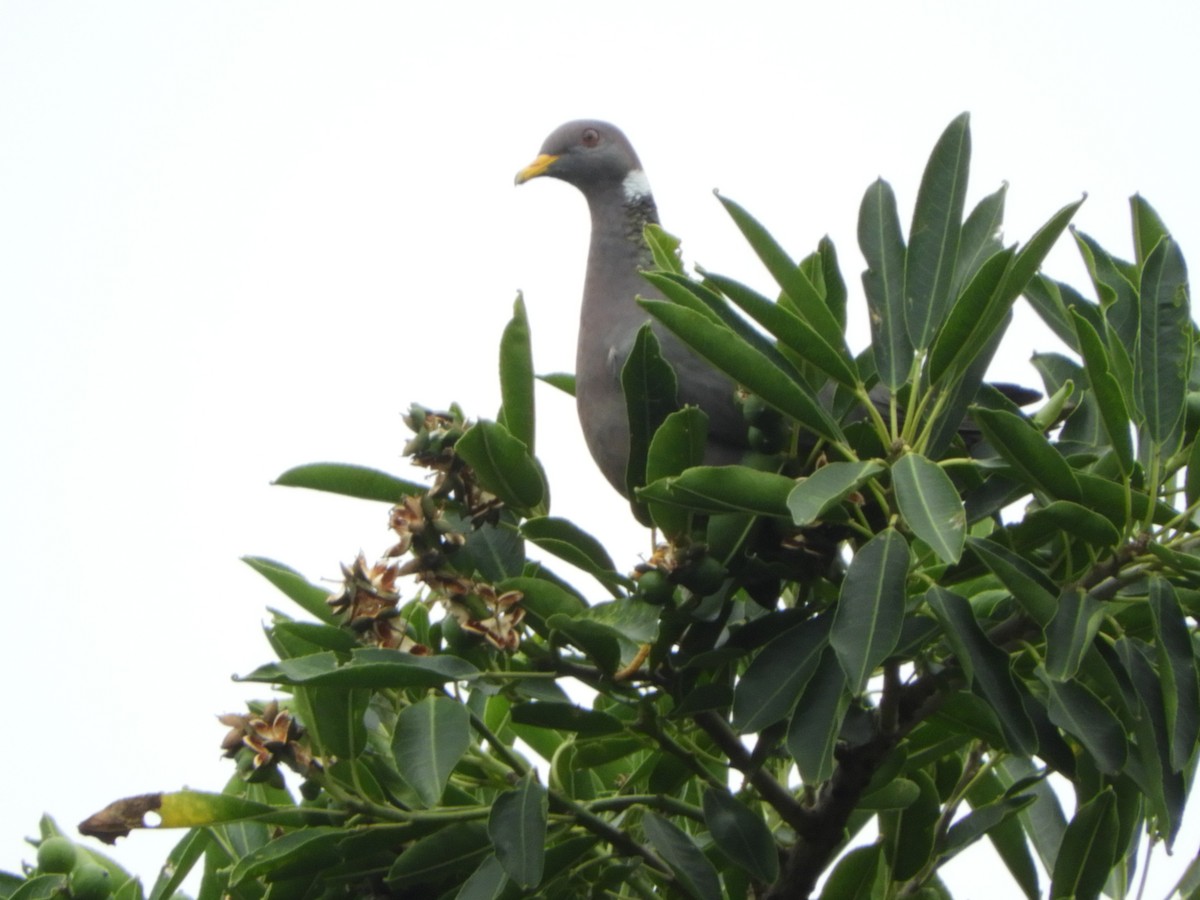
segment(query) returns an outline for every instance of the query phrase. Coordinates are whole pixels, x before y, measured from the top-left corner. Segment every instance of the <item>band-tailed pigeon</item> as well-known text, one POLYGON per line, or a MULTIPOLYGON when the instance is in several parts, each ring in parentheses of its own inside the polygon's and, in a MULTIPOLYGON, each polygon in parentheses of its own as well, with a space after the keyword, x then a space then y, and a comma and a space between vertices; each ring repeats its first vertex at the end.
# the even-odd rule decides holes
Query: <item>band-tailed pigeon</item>
MULTIPOLYGON (((619 492, 626 494, 625 473, 629 450, 629 426, 620 373, 640 327, 651 318, 635 301, 635 297, 661 297, 639 273, 653 265, 643 234, 644 226, 658 221, 656 206, 636 153, 622 131, 607 123, 581 119, 562 125, 546 139, 537 158, 515 176, 517 185, 539 176, 552 176, 576 186, 588 200, 591 217, 591 237, 583 296, 576 360, 576 399, 578 412, 587 445, 600 470, 619 492)), ((747 426, 735 398, 735 384, 694 354, 656 322, 653 326, 664 357, 676 371, 679 403, 697 405, 710 417, 706 464, 737 463, 747 445, 747 426)))
MULTIPOLYGON (((652 267, 652 258, 643 236, 644 225, 658 222, 656 206, 638 157, 625 135, 611 124, 591 119, 567 122, 549 135, 535 160, 515 175, 517 185, 541 176, 554 177, 576 186, 588 200, 592 224, 576 358, 576 396, 578 413, 589 450, 604 475, 619 492, 627 494, 625 473, 629 450, 628 413, 619 376, 640 327, 651 318, 635 301, 635 297, 661 297, 639 272, 652 267)), ((676 371, 679 403, 699 406, 710 418, 705 463, 716 465, 739 462, 747 447, 747 424, 735 396, 735 385, 656 323, 652 323, 664 357, 676 371)), ((1037 392, 1013 385, 993 385, 1014 402, 1023 406, 1041 397, 1037 392)), ((971 445, 980 435, 968 419, 958 432, 971 445)), ((886 405, 887 390, 877 386, 871 397, 886 405)))

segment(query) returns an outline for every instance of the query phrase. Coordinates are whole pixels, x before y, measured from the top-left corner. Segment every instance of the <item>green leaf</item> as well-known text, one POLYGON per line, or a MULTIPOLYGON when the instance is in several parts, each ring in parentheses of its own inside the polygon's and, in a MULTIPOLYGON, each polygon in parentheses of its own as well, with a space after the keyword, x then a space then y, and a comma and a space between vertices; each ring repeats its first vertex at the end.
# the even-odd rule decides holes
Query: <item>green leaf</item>
POLYGON ((444 697, 430 696, 404 709, 399 713, 392 739, 392 752, 399 772, 429 809, 437 806, 445 790, 451 773, 470 745, 470 715, 463 704, 444 697))
POLYGON ((392 865, 386 877, 387 886, 397 892, 407 888, 428 885, 437 885, 454 878, 461 879, 464 873, 473 870, 491 852, 492 846, 484 824, 477 822, 451 824, 404 848, 392 865))
POLYGON ((1118 826, 1115 796, 1111 789, 1105 789, 1080 807, 1066 829, 1053 869, 1050 895, 1053 900, 1073 900, 1077 898, 1096 898, 1102 891, 1116 856, 1116 835, 1118 826))
POLYGON ((552 616, 548 621, 549 626, 590 658, 606 674, 613 674, 621 664, 621 642, 624 636, 612 626, 584 617, 569 617, 561 614, 552 616))
POLYGON ((278 562, 262 557, 243 557, 242 560, 310 614, 324 622, 337 625, 338 617, 331 609, 327 601, 330 595, 329 591, 308 582, 298 572, 278 562))
POLYGON ((851 850, 838 861, 821 892, 820 900, 873 900, 885 896, 888 883, 888 874, 885 862, 883 845, 877 842, 851 850))
POLYGON ((733 726, 740 734, 757 732, 787 717, 816 668, 828 637, 829 621, 827 617, 818 617, 789 628, 767 643, 752 661, 735 687, 733 707, 733 726))
POLYGON ((1140 285, 1140 315, 1135 357, 1135 386, 1150 437, 1160 452, 1173 453, 1181 436, 1193 342, 1193 328, 1190 316, 1186 265, 1176 242, 1167 237, 1158 243, 1145 262, 1140 285))
POLYGON ((969 813, 956 821, 948 831, 942 852, 944 860, 953 856, 1008 821, 1023 809, 1034 802, 1036 797, 1029 795, 1017 795, 975 808, 969 813))
POLYGON ((698 354, 743 387, 783 413, 790 416, 820 436, 835 442, 843 440, 841 430, 820 405, 808 389, 785 375, 761 352, 734 337, 727 328, 715 324, 699 314, 666 301, 638 300, 643 307, 698 354))
POLYGON ((596 539, 569 520, 550 517, 538 517, 525 520, 520 527, 521 535, 534 544, 593 576, 609 589, 628 584, 629 580, 615 570, 614 564, 604 547, 596 539))
POLYGON ((311 489, 361 499, 380 501, 393 504, 398 503, 406 496, 419 496, 427 492, 427 486, 405 480, 377 470, 361 466, 337 463, 314 463, 291 468, 277 477, 272 484, 311 489))
POLYGON ((988 440, 1001 456, 1014 469, 1013 474, 1023 482, 1055 498, 1079 502, 1082 496, 1080 486, 1070 465, 1058 450, 1024 418, 1011 412, 974 407, 972 416, 988 440))
POLYGON ((727 297, 780 341, 780 344, 840 383, 853 388, 859 381, 854 362, 844 344, 831 344, 811 325, 782 306, 730 279, 707 272, 705 277, 723 292, 727 297))
POLYGON ((334 652, 325 652, 262 666, 247 676, 235 677, 235 681, 265 682, 274 684, 379 688, 400 687, 439 687, 449 681, 472 680, 480 671, 464 659, 447 655, 427 657, 415 656, 398 650, 366 648, 354 651, 350 662, 342 665, 334 652))
POLYGON ((844 355, 848 355, 842 326, 819 293, 801 269, 764 228, 738 204, 717 194, 718 199, 729 213, 742 233, 803 320, 815 329, 831 347, 836 348, 844 355))
POLYGON ((904 291, 908 334, 914 346, 919 349, 927 348, 944 320, 952 298, 950 293, 958 250, 969 168, 970 149, 969 116, 965 113, 954 119, 939 138, 925 169, 914 210, 906 259, 904 291))
POLYGON ((592 736, 617 733, 623 731, 624 727, 619 719, 605 712, 583 709, 571 703, 535 701, 514 706, 511 710, 512 721, 522 725, 566 731, 592 736))
POLYGON ((1170 735, 1170 765, 1175 772, 1183 771, 1193 756, 1200 733, 1200 692, 1190 629, 1171 583, 1162 577, 1153 576, 1150 581, 1149 605, 1154 620, 1159 667, 1162 680, 1167 729, 1170 735))
POLYGON ((621 370, 621 385, 625 400, 630 433, 629 456, 625 476, 627 491, 631 495, 646 483, 646 460, 651 439, 665 418, 678 408, 676 375, 670 364, 663 358, 658 341, 648 321, 638 331, 632 348, 621 370))
POLYGON ((1162 238, 1170 236, 1168 230, 1151 205, 1138 193, 1130 197, 1130 202, 1136 258, 1139 265, 1143 266, 1162 238))
POLYGON ((841 730, 841 726, 852 699, 843 669, 834 650, 827 646, 822 653, 816 669, 801 693, 787 730, 786 743, 805 784, 812 786, 824 783, 834 774, 834 752, 841 730))
POLYGON ((667 232, 659 225, 655 223, 648 223, 644 229, 644 236, 649 247, 656 267, 662 270, 680 274, 684 273, 680 248, 681 242, 679 238, 667 232))
POLYGON ((793 479, 771 472, 760 471, 743 466, 731 465, 727 466, 701 466, 686 470, 679 475, 658 480, 637 492, 640 499, 671 504, 699 512, 710 513, 734 512, 785 518, 789 518, 787 499, 795 483, 793 479))
POLYGON ((188 831, 171 850, 150 891, 147 896, 147 900, 171 900, 214 839, 211 831, 206 828, 195 828, 188 831))
POLYGON ((987 568, 996 576, 1022 607, 1039 625, 1045 626, 1050 622, 1057 608, 1057 587, 1050 579, 1027 560, 995 542, 985 539, 969 537, 966 544, 987 568))
POLYGON ((270 881, 302 876, 314 878, 322 871, 341 862, 342 857, 337 845, 346 838, 346 830, 334 827, 314 827, 282 834, 238 860, 230 874, 229 887, 236 887, 246 881, 266 875, 270 881))
POLYGON ((23 882, 13 893, 7 895, 6 900, 50 900, 56 900, 68 894, 69 881, 67 875, 57 874, 34 875, 23 882))
POLYGON ((772 884, 778 876, 779 870, 778 852, 775 841, 762 816, 754 812, 728 792, 709 788, 704 791, 703 800, 704 818, 716 846, 723 855, 759 881, 772 884))
POLYGON ((962 552, 966 526, 966 515, 961 498, 949 477, 941 467, 919 454, 908 453, 895 462, 891 468, 893 483, 900 512, 905 522, 915 535, 929 545, 942 561, 949 564, 957 563, 962 552))
POLYGON ((1003 820, 987 829, 987 836, 1025 896, 1031 900, 1037 900, 1041 896, 1038 868, 1033 859, 1022 821, 1028 818, 1030 808, 1042 801, 1036 787, 1045 783, 1038 781, 1019 791, 1006 791, 1003 779, 994 769, 981 773, 973 780, 965 795, 973 809, 982 811, 993 806, 1002 806, 1006 811, 1010 804, 1017 806, 1015 817, 1003 816, 1003 820))
POLYGON ((969 602, 965 598, 936 585, 925 594, 925 601, 941 622, 959 663, 979 694, 990 704, 1012 749, 1023 755, 1033 755, 1038 749, 1037 733, 1023 702, 1022 693, 1013 675, 1009 655, 990 641, 976 619, 969 602))
MULTIPOLYGON (((653 483, 661 479, 677 475, 689 468, 702 465, 707 439, 707 415, 697 407, 688 407, 668 415, 652 438, 646 463, 646 484, 653 483)), ((686 535, 690 529, 691 517, 689 513, 669 504, 650 503, 648 509, 652 520, 669 540, 686 535)))
POLYGON ((513 316, 503 331, 500 344, 500 383, 502 402, 502 413, 501 422, 511 435, 524 444, 531 456, 535 453, 535 424, 534 379, 529 323, 522 297, 519 293, 514 303, 513 316))
POLYGON ((915 877, 930 859, 933 853, 937 827, 941 811, 941 804, 937 789, 930 776, 925 770, 917 770, 909 775, 921 790, 915 802, 898 813, 881 816, 880 829, 885 841, 889 838, 894 842, 888 851, 892 878, 896 881, 904 881, 915 877), (891 825, 889 819, 896 823, 891 825))
POLYGON ((642 822, 649 842, 671 869, 683 891, 696 900, 722 900, 723 895, 716 870, 689 835, 665 818, 652 811, 645 811, 642 822))
POLYGON ((1005 277, 1014 260, 1016 251, 1010 247, 990 257, 979 269, 950 308, 943 326, 939 329, 929 354, 927 369, 930 383, 936 385, 953 377, 964 370, 1003 323, 1003 317, 992 316, 989 311, 997 305, 997 300, 1005 281, 1005 277))
POLYGON ((1096 329, 1078 312, 1072 311, 1072 321, 1089 383, 1096 398, 1102 423, 1122 472, 1127 475, 1133 470, 1133 448, 1130 418, 1124 395, 1116 379, 1111 372, 1108 352, 1096 329))
POLYGON ((913 348, 905 325, 904 274, 906 248, 901 230, 894 193, 887 181, 879 179, 868 188, 860 207, 858 226, 858 242, 867 265, 862 277, 869 315, 874 360, 881 382, 894 392, 907 381, 912 364, 913 348))
POLYGON ((1002 184, 998 190, 982 199, 967 217, 962 228, 955 268, 955 274, 952 293, 958 293, 971 279, 985 261, 1003 249, 1001 241, 1002 226, 1007 188, 1007 184, 1002 184))
POLYGON ((540 380, 565 393, 572 397, 575 397, 576 389, 576 379, 574 374, 568 373, 547 373, 549 374, 535 376, 540 380))
POLYGON ((494 801, 488 820, 488 832, 494 846, 496 855, 510 878, 526 890, 536 887, 542 880, 544 867, 548 809, 548 795, 546 789, 540 785, 532 771, 525 775, 513 790, 501 793, 494 801))
POLYGON ((1046 670, 1049 676, 1057 681, 1066 681, 1074 678, 1084 657, 1097 633, 1106 610, 1103 604, 1078 589, 1070 589, 1063 592, 1059 599, 1058 607, 1046 630, 1046 670))
POLYGON ((1062 682, 1054 681, 1042 669, 1038 672, 1049 692, 1048 712, 1052 722, 1078 739, 1091 755, 1097 768, 1105 774, 1114 775, 1124 766, 1128 748, 1128 742, 1124 727, 1116 716, 1095 694, 1091 689, 1078 680, 1062 682))
POLYGON ((548 505, 546 485, 540 468, 530 454, 526 445, 498 423, 480 421, 467 430, 455 444, 455 452, 473 469, 481 484, 518 513, 544 514, 548 505))
POLYGON ((874 537, 856 552, 848 568, 841 590, 830 633, 830 642, 846 674, 851 692, 857 694, 863 691, 871 674, 894 650, 899 640, 906 601, 905 584, 911 559, 907 542, 896 530, 889 528, 874 537))
POLYGON ((887 470, 880 461, 860 461, 856 462, 832 462, 815 470, 809 477, 798 479, 787 498, 787 505, 795 525, 804 526, 816 523, 830 510, 872 478, 887 470))
POLYGON ((466 880, 459 891, 453 900, 498 900, 507 884, 508 879, 503 866, 494 854, 486 857, 466 880))

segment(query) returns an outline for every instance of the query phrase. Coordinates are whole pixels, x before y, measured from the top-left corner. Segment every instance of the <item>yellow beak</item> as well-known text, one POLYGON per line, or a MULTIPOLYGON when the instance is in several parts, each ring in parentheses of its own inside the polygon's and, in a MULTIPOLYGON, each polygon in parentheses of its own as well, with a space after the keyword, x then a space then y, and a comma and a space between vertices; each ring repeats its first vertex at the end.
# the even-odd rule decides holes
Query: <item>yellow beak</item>
POLYGON ((557 155, 541 154, 530 164, 518 172, 515 178, 515 184, 520 185, 527 181, 544 174, 555 161, 559 158, 557 155))

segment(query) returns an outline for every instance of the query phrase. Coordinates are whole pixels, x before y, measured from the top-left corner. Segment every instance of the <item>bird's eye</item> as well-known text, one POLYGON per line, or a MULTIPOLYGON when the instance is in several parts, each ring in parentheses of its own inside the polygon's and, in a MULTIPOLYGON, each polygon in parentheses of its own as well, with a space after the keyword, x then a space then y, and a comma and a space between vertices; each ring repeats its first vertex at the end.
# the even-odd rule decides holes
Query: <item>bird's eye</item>
POLYGON ((582 133, 581 139, 584 146, 589 147, 596 147, 600 141, 600 135, 597 129, 588 127, 582 133))

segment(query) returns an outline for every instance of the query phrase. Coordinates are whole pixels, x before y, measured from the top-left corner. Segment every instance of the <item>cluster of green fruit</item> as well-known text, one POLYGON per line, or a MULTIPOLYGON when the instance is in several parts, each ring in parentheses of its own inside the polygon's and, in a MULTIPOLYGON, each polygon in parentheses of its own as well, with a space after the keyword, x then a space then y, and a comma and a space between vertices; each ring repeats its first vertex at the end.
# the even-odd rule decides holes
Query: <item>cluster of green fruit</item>
POLYGON ((61 836, 52 836, 42 840, 37 849, 37 876, 57 877, 69 892, 68 896, 76 900, 103 900, 111 895, 114 887, 108 870, 94 861, 86 851, 82 851, 68 838, 61 836))

